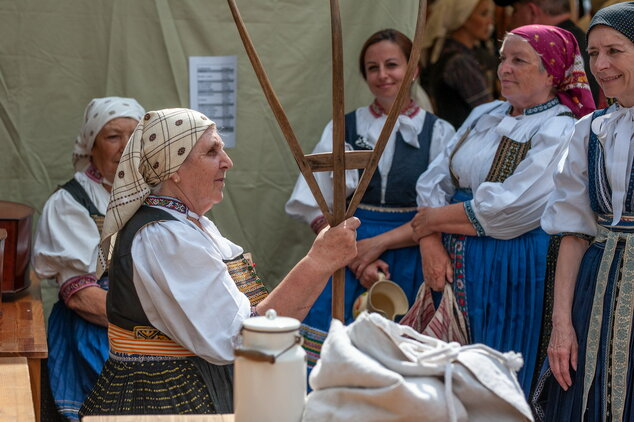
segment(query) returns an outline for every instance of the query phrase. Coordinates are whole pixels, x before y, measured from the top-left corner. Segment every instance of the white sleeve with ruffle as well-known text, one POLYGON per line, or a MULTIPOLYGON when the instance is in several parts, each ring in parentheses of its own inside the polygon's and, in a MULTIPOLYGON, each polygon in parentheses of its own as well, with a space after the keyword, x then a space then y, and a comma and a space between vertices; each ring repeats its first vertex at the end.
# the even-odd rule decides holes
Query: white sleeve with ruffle
MULTIPOLYGON (((97 249, 99 244, 100 236, 97 226, 85 207, 77 202, 69 192, 60 188, 45 203, 36 231, 33 246, 32 263, 34 271, 39 278, 54 278, 59 286, 74 277, 95 273, 97 261, 97 249)), ((74 176, 87 192, 89 197, 100 212, 104 213, 108 200, 108 194, 102 187, 88 181, 85 175, 79 173, 74 176)))
POLYGON ((440 207, 448 204, 455 192, 455 188, 452 181, 449 165, 450 161, 450 157, 456 145, 473 123, 485 112, 502 104, 499 100, 492 103, 478 107, 473 110, 460 128, 453 135, 444 142, 443 147, 424 173, 419 178, 416 185, 417 195, 417 202, 419 206, 430 207, 440 207))
POLYGON ((214 364, 222 365, 232 362, 234 342, 244 320, 250 316, 250 304, 248 298, 238 290, 228 272, 223 259, 230 259, 240 254, 243 250, 221 236, 213 224, 204 233, 189 221, 167 221, 149 225, 141 229, 134 238, 131 251, 134 258, 134 268, 133 281, 144 310, 152 325, 198 356, 214 364))
POLYGON ((99 233, 96 225, 86 209, 75 200, 67 191, 60 189, 51 196, 44 206, 37 228, 34 241, 32 262, 35 273, 41 278, 55 278, 59 286, 70 278, 88 273, 95 273, 97 258, 97 248, 99 241, 99 233))
POLYGON ((566 153, 574 128, 574 120, 567 116, 554 116, 542 122, 537 133, 531 138, 531 147, 526 156, 511 175, 503 183, 487 182, 480 184, 474 194, 474 198, 471 203, 475 216, 487 236, 502 239, 512 239, 538 227, 547 201, 554 188, 553 176, 561 165, 566 153))
POLYGON ((542 227, 548 234, 555 234, 564 232, 579 233, 592 236, 596 236, 596 218, 590 206, 588 188, 588 163, 587 159, 588 143, 591 127, 591 114, 577 121, 573 137, 570 143, 569 150, 562 169, 556 173, 554 180, 555 184, 555 189, 549 199, 541 220, 542 227))

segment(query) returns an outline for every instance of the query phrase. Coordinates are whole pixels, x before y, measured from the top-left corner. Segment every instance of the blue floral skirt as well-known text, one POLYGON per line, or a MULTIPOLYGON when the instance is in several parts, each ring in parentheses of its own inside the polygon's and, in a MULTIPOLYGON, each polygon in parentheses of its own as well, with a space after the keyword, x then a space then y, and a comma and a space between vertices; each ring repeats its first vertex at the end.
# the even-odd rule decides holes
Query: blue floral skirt
MULTIPOLYGON (((513 239, 501 240, 485 236, 480 237, 449 234, 445 234, 443 240, 453 262, 454 276, 454 290, 459 307, 467 315, 472 343, 482 343, 502 352, 513 351, 521 353, 525 363, 518 374, 518 380, 526 396, 530 394, 532 381, 538 355, 544 305, 545 279, 550 236, 539 227, 513 239)), ((453 199, 454 203, 472 200, 471 190, 457 190, 453 199)))
POLYGON ((480 237, 456 235, 445 235, 445 243, 452 258, 454 269, 454 289, 459 307, 467 314, 472 343, 483 343, 502 352, 513 351, 521 353, 524 360, 524 365, 517 375, 524 392, 528 397, 536 362, 541 329, 544 293, 544 283, 549 236, 539 228, 513 239, 507 240, 500 240, 489 237, 480 237))

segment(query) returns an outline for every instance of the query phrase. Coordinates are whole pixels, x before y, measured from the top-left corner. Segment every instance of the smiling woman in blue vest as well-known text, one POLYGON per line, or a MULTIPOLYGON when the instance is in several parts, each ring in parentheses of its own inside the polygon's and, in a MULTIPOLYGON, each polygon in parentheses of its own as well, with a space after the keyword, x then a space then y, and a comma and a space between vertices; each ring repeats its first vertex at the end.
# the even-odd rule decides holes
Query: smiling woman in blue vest
MULTIPOLYGON (((348 267, 346 274, 345 297, 345 322, 351 322, 353 301, 377 280, 379 270, 401 286, 412 304, 422 279, 420 258, 411 236, 409 222, 415 213, 416 203, 415 182, 455 133, 454 128, 449 123, 422 109, 409 97, 406 101, 379 162, 378 167, 355 215, 363 222, 358 233, 358 256, 348 267)), ((370 36, 363 46, 359 58, 359 69, 375 99, 373 103, 347 114, 345 121, 345 140, 347 150, 373 150, 403 80, 412 47, 411 39, 393 29, 385 29, 370 36)), ((315 363, 331 320, 331 288, 326 288, 303 322, 310 368, 315 363)), ((304 179, 301 175, 285 208, 288 214, 306 221, 317 234, 326 223, 304 179)), ((332 207, 332 173, 315 173, 316 178, 328 204, 332 207)), ((332 151, 332 121, 325 128, 314 153, 332 151)), ((361 170, 347 170, 346 175, 346 194, 350 196, 358 184, 361 170)))

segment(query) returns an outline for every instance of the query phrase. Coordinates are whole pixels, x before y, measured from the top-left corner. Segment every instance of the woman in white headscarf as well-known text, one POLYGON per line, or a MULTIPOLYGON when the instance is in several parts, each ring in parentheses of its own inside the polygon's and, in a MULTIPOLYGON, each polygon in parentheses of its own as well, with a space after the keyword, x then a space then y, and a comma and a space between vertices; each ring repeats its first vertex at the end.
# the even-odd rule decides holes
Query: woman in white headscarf
POLYGON ((203 215, 223 199, 224 182, 233 163, 224 149, 214 123, 201 113, 186 109, 167 109, 146 113, 121 158, 104 224, 101 267, 112 244, 109 276, 112 281, 107 300, 107 312, 109 325, 110 355, 98 381, 82 407, 80 414, 153 414, 232 413, 232 363, 234 359, 234 345, 244 320, 273 308, 281 315, 302 319, 327 282, 329 275, 356 256, 355 230, 360 222, 354 217, 333 228, 322 230, 308 253, 269 295, 257 293, 259 280, 251 264, 244 258, 243 249, 223 236, 213 222, 203 215), (245 283, 255 288, 244 288, 245 283))
POLYGON ((97 253, 102 225, 116 168, 122 152, 134 129, 144 113, 144 109, 133 98, 107 97, 93 99, 85 110, 81 129, 74 146, 73 163, 76 172, 71 180, 62 185, 46 202, 36 232, 32 262, 36 274, 41 278, 54 279, 59 287, 59 300, 54 306, 49 319, 48 333, 49 353, 48 364, 51 389, 58 411, 68 420, 78 420, 78 412, 82 402, 91 389, 99 374, 108 354, 105 303, 108 276, 96 277, 97 253))
MULTIPOLYGON (((426 69, 421 75, 421 82, 431 97, 436 114, 456 127, 460 127, 474 107, 492 100, 492 81, 488 80, 476 56, 476 45, 489 39, 492 30, 493 4, 492 0, 438 0, 433 4, 426 28, 423 47, 426 50, 422 58, 427 59, 426 69)), ((493 80, 494 73, 490 72, 493 80)))

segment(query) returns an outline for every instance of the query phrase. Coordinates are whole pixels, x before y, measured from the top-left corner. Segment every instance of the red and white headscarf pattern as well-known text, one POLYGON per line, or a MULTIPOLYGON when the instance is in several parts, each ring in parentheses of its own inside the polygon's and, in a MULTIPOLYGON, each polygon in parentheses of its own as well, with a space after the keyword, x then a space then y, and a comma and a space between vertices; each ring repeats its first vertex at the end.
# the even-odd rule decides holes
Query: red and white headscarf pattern
POLYGON ((584 70, 584 65, 577 42, 572 33, 557 27, 546 25, 527 25, 515 29, 509 32, 519 36, 526 40, 541 58, 547 73, 553 77, 553 84, 557 91, 556 95, 562 104, 566 105, 579 118, 595 110, 595 104, 590 89, 587 76, 584 70))

